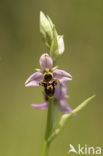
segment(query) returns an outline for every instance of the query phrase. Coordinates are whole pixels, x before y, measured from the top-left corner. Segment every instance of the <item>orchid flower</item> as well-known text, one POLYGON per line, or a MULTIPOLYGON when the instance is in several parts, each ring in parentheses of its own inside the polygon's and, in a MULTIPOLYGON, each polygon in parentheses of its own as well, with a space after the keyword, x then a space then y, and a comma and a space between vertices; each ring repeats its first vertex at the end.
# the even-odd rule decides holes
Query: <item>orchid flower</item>
POLYGON ((37 105, 39 104, 32 104, 32 107, 37 109, 44 110, 48 108, 48 97, 46 96, 50 96, 54 95, 54 97, 58 104, 58 106, 60 110, 63 114, 69 113, 71 110, 68 105, 65 99, 66 99, 67 95, 67 91, 66 86, 64 83, 65 82, 70 81, 72 80, 72 76, 68 73, 66 71, 57 69, 55 67, 53 70, 53 62, 51 57, 47 54, 43 54, 40 58, 40 62, 41 70, 31 75, 27 80, 25 84, 26 87, 32 87, 41 85, 45 87, 44 88, 46 100, 43 104, 37 105))
POLYGON ((43 54, 40 58, 40 62, 41 70, 34 73, 26 80, 25 85, 27 87, 32 87, 39 86, 42 79, 43 80, 47 82, 48 82, 53 79, 58 79, 60 83, 62 83, 67 82, 72 80, 72 76, 70 74, 63 70, 58 70, 60 69, 53 68, 53 62, 51 57, 47 54, 43 54))

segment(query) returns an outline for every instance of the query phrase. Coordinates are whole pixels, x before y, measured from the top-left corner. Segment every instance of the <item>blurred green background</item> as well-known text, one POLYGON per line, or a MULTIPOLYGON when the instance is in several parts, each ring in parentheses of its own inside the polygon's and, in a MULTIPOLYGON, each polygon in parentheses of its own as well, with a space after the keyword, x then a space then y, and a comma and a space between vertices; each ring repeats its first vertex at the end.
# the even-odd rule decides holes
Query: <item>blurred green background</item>
POLYGON ((51 146, 50 152, 50 156, 67 156, 70 142, 76 148, 78 144, 92 146, 103 146, 103 105, 102 101, 103 95, 103 23, 103 0, 45 0, 0 0, 0 156, 40 156, 42 147, 45 129, 47 111, 32 110, 29 104, 36 103, 42 103, 44 100, 41 91, 41 87, 33 88, 25 88, 24 83, 28 76, 34 72, 39 66, 38 60, 41 54, 45 52, 45 48, 40 37, 39 28, 39 14, 40 10, 49 15, 55 24, 59 34, 64 34, 65 46, 65 53, 58 61, 59 68, 64 69, 73 75, 73 81, 67 84, 70 98, 68 100, 69 105, 74 108, 91 95, 96 94, 96 98, 82 111, 77 116, 69 121, 67 125, 51 146))

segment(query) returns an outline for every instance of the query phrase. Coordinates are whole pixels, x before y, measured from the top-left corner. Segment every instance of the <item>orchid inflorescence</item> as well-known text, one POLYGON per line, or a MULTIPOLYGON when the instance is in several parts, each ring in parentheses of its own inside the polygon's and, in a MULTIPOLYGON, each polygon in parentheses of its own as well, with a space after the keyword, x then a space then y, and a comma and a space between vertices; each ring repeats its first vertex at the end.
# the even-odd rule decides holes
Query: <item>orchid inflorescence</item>
POLYGON ((73 116, 87 105, 89 101, 95 97, 93 96, 92 96, 87 99, 74 109, 72 110, 69 106, 67 102, 67 90, 66 83, 72 80, 72 76, 67 72, 63 70, 58 69, 58 67, 53 66, 54 62, 56 63, 58 56, 61 56, 63 53, 65 48, 64 47, 64 43, 63 36, 58 34, 56 30, 55 26, 49 16, 45 16, 44 12, 40 12, 40 32, 42 36, 44 42, 48 52, 41 55, 39 62, 40 63, 41 69, 37 69, 35 73, 34 73, 26 80, 25 85, 27 87, 31 87, 42 86, 44 90, 44 93, 43 93, 45 101, 43 104, 31 104, 32 108, 38 109, 40 110, 44 110, 48 108, 47 122, 45 138, 43 149, 42 156, 47 156, 48 154, 48 150, 53 139, 58 135, 62 128, 70 117, 73 116), (56 121, 58 116, 57 115, 56 109, 57 107, 57 112, 59 109, 62 114, 57 124, 55 124, 56 121))

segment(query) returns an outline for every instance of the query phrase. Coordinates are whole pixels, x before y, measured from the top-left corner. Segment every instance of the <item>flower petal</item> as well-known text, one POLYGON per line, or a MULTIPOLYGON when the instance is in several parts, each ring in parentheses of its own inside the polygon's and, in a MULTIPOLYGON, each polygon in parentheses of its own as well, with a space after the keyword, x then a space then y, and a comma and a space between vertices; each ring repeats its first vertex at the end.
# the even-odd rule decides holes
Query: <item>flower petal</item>
POLYGON ((26 84, 31 81, 37 81, 35 80, 39 81, 43 79, 43 74, 40 72, 36 72, 34 73, 26 80, 25 84, 26 84))
POLYGON ((42 104, 34 104, 30 105, 33 107, 31 108, 42 110, 44 110, 48 108, 48 102, 47 101, 42 104))
POLYGON ((65 84, 62 84, 58 83, 55 89, 55 91, 54 98, 58 100, 63 99, 65 99, 67 95, 67 89, 65 84))
POLYGON ((61 70, 57 69, 53 71, 53 74, 54 78, 58 78, 59 80, 59 78, 68 77, 72 78, 72 76, 70 74, 63 70, 61 70))
POLYGON ((71 81, 72 79, 73 78, 64 77, 62 78, 58 78, 58 79, 61 84, 67 82, 71 81))
POLYGON ((65 84, 63 82, 61 89, 61 97, 60 97, 62 100, 66 98, 67 96, 67 88, 65 84))
POLYGON ((68 105, 66 101, 64 100, 60 100, 59 104, 59 108, 60 110, 63 114, 67 114, 71 112, 72 110, 68 105))
POLYGON ((58 83, 55 89, 54 98, 58 100, 60 97, 60 91, 61 93, 60 88, 60 83, 58 83))
POLYGON ((26 84, 25 83, 25 87, 34 87, 39 86, 40 81, 32 81, 26 84))
POLYGON ((52 59, 49 55, 45 53, 46 54, 43 54, 40 58, 40 65, 43 71, 44 70, 47 69, 45 68, 51 69, 53 65, 53 63, 52 59))

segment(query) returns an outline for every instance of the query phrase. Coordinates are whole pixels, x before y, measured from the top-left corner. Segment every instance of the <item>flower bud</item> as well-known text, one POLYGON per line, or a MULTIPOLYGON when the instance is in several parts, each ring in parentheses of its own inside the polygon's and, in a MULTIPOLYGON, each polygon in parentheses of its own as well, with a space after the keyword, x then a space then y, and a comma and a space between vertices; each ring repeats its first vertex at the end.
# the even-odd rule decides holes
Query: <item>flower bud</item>
POLYGON ((55 26, 49 16, 44 16, 46 15, 42 12, 40 12, 40 31, 44 40, 45 44, 50 51, 50 56, 54 59, 52 60, 56 60, 57 56, 61 55, 64 51, 64 43, 63 36, 59 35, 58 34, 56 30, 55 26))
POLYGON ((45 43, 48 48, 50 47, 53 34, 51 24, 50 22, 43 12, 40 12, 40 32, 43 38, 45 43))
POLYGON ((63 55, 64 49, 64 43, 63 36, 62 35, 58 35, 56 30, 54 26, 53 31, 53 38, 50 50, 50 55, 52 56, 53 60, 56 60, 57 56, 61 55, 62 53, 63 55))
POLYGON ((58 35, 58 46, 59 54, 62 54, 64 51, 64 43, 63 36, 58 35))

